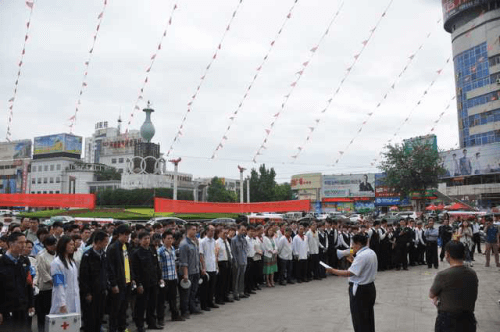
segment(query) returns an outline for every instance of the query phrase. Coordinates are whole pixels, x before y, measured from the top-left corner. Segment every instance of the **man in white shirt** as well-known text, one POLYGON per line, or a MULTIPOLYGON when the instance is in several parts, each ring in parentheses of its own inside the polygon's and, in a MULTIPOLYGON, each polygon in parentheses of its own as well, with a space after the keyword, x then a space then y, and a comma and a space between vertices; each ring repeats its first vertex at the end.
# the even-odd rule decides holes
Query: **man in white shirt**
MULTIPOLYGON (((333 274, 340 276, 349 277, 349 292, 351 316, 355 332, 375 332, 375 326, 374 307, 376 296, 376 289, 374 283, 378 268, 377 257, 374 251, 367 247, 367 237, 361 234, 353 235, 352 242, 352 246, 354 257, 351 267, 347 270, 327 269, 327 272, 333 274)), ((343 253, 349 255, 347 250, 343 253)))
POLYGON ((248 245, 247 260, 247 268, 245 271, 245 294, 249 296, 251 294, 256 294, 254 290, 255 286, 254 284, 256 271, 256 265, 253 259, 256 253, 254 244, 255 230, 254 226, 249 225, 247 229, 247 233, 246 240, 248 245))
POLYGON ((279 275, 279 281, 280 285, 293 284, 292 277, 292 272, 293 260, 292 262, 293 255, 292 240, 291 236, 292 232, 291 228, 285 228, 285 236, 281 237, 278 244, 278 256, 280 260, 279 275), (286 277, 287 282, 284 281, 286 277))
POLYGON ((323 247, 319 240, 319 235, 317 231, 317 225, 314 221, 306 235, 308 240, 309 250, 310 254, 308 264, 308 276, 310 280, 313 275, 315 280, 320 280, 320 274, 319 253, 320 247, 323 247))
POLYGON ((417 224, 417 228, 415 230, 415 237, 414 241, 417 254, 416 255, 416 263, 419 265, 425 265, 424 255, 426 247, 426 244, 424 238, 424 231, 422 227, 423 225, 421 221, 420 220, 417 224))
POLYGON ((228 228, 223 228, 225 229, 218 230, 218 238, 216 242, 216 248, 219 274, 217 278, 216 285, 215 303, 219 305, 223 305, 227 302, 233 302, 233 300, 228 297, 231 287, 231 266, 232 258, 231 247, 227 239, 228 228))
POLYGON ((480 228, 480 225, 477 220, 473 223, 472 222, 473 240, 473 245, 471 251, 471 259, 474 260, 474 253, 477 245, 478 253, 480 254, 482 253, 481 248, 480 228))
POLYGON ((207 229, 205 237, 200 242, 199 248, 200 254, 200 259, 202 263, 202 271, 205 271, 209 278, 202 276, 203 280, 199 290, 200 294, 200 301, 201 309, 205 311, 210 311, 210 308, 220 308, 214 303, 215 287, 217 276, 217 266, 215 250, 215 243, 214 236, 215 228, 211 224, 207 229))
POLYGON ((309 247, 307 238, 304 234, 304 226, 300 224, 298 233, 293 239, 292 246, 293 256, 297 262, 296 267, 297 265, 297 280, 299 283, 304 282, 308 282, 307 275, 307 265, 309 253, 309 247))
POLYGON ((255 252, 255 254, 253 258, 255 266, 255 273, 254 286, 255 286, 254 290, 261 290, 259 284, 263 282, 263 251, 264 253, 263 244, 263 239, 262 237, 264 232, 264 228, 261 224, 255 228, 255 235, 253 239, 253 243, 255 252))

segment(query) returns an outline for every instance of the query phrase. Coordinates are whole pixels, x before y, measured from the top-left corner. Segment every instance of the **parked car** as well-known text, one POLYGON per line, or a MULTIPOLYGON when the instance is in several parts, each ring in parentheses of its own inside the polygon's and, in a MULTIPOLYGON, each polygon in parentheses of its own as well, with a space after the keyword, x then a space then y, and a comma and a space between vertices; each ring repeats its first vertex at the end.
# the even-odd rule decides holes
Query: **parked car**
POLYGON ((360 218, 361 220, 362 215, 358 214, 352 214, 348 216, 349 220, 352 222, 359 222, 360 218))
POLYGON ((228 225, 232 225, 236 224, 236 220, 232 218, 217 218, 212 220, 211 219, 211 223, 216 224, 228 225))
POLYGON ((174 221, 178 226, 181 225, 185 225, 187 222, 184 220, 179 218, 173 217, 158 217, 150 219, 147 223, 149 225, 153 225, 156 223, 160 223, 174 221))
POLYGON ((61 222, 64 224, 75 221, 75 220, 73 217, 69 216, 54 216, 44 221, 43 224, 49 226, 53 225, 54 222, 61 222))
POLYGON ((0 209, 0 216, 11 216, 13 215, 11 210, 6 209, 2 209, 1 211, 0 209))

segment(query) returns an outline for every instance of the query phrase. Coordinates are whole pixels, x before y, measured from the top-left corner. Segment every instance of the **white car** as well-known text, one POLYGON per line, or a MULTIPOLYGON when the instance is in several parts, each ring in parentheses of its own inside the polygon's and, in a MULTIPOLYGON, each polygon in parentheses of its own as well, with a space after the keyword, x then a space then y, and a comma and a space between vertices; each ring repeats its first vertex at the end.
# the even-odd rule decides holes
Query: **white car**
POLYGON ((418 217, 417 213, 414 211, 401 211, 403 212, 399 212, 396 217, 399 219, 408 218, 417 219, 418 217))
POLYGON ((350 221, 353 222, 357 222, 361 219, 361 215, 359 214, 353 214, 349 216, 350 221))

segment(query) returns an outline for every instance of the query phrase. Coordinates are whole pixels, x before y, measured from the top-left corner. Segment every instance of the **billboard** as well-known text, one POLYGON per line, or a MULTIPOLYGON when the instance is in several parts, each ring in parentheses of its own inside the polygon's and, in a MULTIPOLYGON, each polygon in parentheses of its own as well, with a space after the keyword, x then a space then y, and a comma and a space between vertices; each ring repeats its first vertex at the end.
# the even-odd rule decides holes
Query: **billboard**
POLYGON ((323 176, 323 184, 322 188, 323 192, 323 197, 327 198, 336 197, 375 197, 375 174, 371 173, 369 174, 334 175, 327 175, 323 176))
POLYGON ((492 0, 442 0, 443 16, 445 25, 449 19, 463 11, 478 5, 483 4, 488 2, 492 2, 492 0))
POLYGON ((497 173, 500 173, 500 143, 493 143, 484 145, 442 152, 440 153, 441 163, 446 172, 442 177, 446 178, 462 176, 481 175, 497 173))
POLYGON ((55 134, 57 135, 52 135, 37 137, 34 138, 34 150, 33 154, 36 155, 49 154, 65 152, 73 154, 81 154, 82 148, 82 137, 66 134, 55 134))
POLYGON ((322 178, 322 177, 321 173, 313 173, 309 174, 301 174, 292 176, 291 183, 291 189, 293 190, 308 189, 314 189, 321 188, 322 178))
POLYGON ((140 137, 134 138, 129 137, 128 139, 123 135, 119 135, 121 136, 106 138, 102 140, 102 146, 101 155, 106 156, 122 154, 134 154, 135 145, 142 142, 142 140, 140 137))
POLYGON ((18 159, 31 158, 31 150, 32 144, 31 140, 19 140, 21 141, 16 141, 4 143, 0 143, 0 160, 9 160, 18 159))
POLYGON ((437 143, 437 139, 436 135, 428 135, 424 136, 419 136, 404 140, 405 148, 408 152, 411 152, 414 146, 419 145, 429 145, 434 151, 438 151, 437 143))

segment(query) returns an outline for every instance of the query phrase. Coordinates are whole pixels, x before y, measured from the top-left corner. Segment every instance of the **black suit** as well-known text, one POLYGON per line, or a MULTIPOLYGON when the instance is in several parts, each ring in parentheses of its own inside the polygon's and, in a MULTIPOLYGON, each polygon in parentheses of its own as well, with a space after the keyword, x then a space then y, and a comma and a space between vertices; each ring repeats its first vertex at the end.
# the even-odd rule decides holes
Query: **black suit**
POLYGON ((336 254, 336 250, 338 241, 338 232, 337 230, 332 228, 330 231, 326 231, 326 233, 328 237, 327 260, 328 264, 329 265, 334 268, 336 268, 338 264, 338 259, 336 254))
MULTIPOLYGON (((126 327, 126 313, 130 295, 130 283, 126 283, 123 245, 120 241, 116 241, 109 245, 107 251, 108 273, 109 287, 112 288, 116 286, 119 288, 119 294, 114 294, 111 290, 109 294, 110 300, 110 310, 109 314, 110 320, 109 324, 110 332, 123 331, 126 327)), ((131 279, 134 280, 130 259, 129 260, 131 279)), ((127 257, 130 257, 128 244, 126 244, 127 252, 127 257)))

